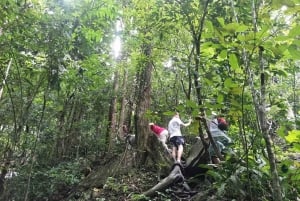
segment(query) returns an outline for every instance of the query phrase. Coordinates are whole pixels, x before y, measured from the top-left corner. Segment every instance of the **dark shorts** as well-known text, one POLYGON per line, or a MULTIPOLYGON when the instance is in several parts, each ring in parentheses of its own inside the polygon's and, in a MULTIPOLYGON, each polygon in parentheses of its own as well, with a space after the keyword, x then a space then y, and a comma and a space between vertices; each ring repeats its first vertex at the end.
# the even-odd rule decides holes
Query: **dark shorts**
POLYGON ((172 146, 178 147, 180 145, 184 145, 185 142, 183 137, 181 136, 175 136, 171 138, 170 137, 170 142, 174 145, 172 146))

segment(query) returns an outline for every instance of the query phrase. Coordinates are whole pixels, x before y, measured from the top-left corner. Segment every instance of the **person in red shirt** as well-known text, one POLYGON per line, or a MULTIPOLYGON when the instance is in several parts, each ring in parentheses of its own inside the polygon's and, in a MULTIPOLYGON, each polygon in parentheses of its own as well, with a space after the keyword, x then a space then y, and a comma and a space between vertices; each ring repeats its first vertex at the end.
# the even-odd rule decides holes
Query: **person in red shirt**
POLYGON ((164 128, 154 124, 155 123, 149 123, 150 130, 151 130, 162 144, 167 151, 169 151, 169 149, 167 145, 166 144, 167 140, 169 136, 168 130, 164 128))

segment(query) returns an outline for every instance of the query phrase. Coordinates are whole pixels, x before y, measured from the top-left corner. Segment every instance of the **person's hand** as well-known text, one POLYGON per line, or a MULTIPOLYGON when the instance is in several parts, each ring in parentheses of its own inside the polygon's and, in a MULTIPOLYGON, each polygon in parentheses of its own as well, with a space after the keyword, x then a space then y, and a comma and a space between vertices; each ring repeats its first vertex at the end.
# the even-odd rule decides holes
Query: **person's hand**
POLYGON ((204 119, 204 116, 198 115, 200 116, 196 116, 195 118, 196 120, 200 120, 204 119))

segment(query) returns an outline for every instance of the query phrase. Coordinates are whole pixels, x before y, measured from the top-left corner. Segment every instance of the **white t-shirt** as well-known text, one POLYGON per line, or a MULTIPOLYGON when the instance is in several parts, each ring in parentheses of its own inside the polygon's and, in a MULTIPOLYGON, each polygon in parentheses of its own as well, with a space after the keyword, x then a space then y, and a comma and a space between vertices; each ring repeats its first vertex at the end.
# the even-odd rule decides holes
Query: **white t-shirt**
POLYGON ((170 138, 172 138, 174 136, 182 136, 181 129, 180 131, 180 126, 184 124, 178 117, 173 117, 170 121, 168 125, 168 130, 170 134, 170 138))

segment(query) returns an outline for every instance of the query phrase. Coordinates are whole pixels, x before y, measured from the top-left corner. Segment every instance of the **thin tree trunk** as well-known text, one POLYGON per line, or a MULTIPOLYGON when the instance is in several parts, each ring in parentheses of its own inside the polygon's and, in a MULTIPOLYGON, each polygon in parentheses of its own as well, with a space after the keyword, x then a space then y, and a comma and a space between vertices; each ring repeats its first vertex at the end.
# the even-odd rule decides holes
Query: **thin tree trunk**
POLYGON ((48 91, 46 91, 44 92, 43 101, 43 106, 41 114, 39 121, 37 133, 36 137, 34 141, 33 147, 31 151, 31 158, 30 171, 28 177, 28 179, 26 185, 26 190, 24 198, 24 201, 27 201, 29 196, 31 184, 32 175, 34 166, 36 161, 34 159, 36 156, 37 148, 37 144, 39 140, 39 137, 41 133, 42 122, 44 121, 44 117, 46 108, 47 101, 46 96, 47 93, 48 95, 48 91))
MULTIPOLYGON (((196 90, 197 102, 199 106, 203 105, 202 99, 201 84, 199 79, 199 75, 201 60, 200 61, 201 55, 201 43, 202 33, 204 26, 205 20, 208 12, 208 8, 210 1, 211 0, 207 0, 204 5, 203 13, 201 18, 199 20, 199 27, 197 28, 193 25, 189 15, 189 13, 185 13, 185 14, 187 18, 190 30, 192 34, 194 46, 193 51, 195 65, 194 72, 194 85, 196 90)), ((199 122, 199 130, 198 128, 199 135, 201 139, 204 144, 207 144, 204 140, 204 136, 202 128, 201 123, 202 120, 202 122, 207 133, 213 148, 218 156, 221 160, 223 158, 215 143, 209 130, 207 124, 206 119, 202 119, 199 122)), ((204 109, 200 109, 201 116, 205 117, 205 113, 204 109)), ((205 147, 207 148, 209 146, 208 145, 205 147)))
POLYGON ((109 152, 114 148, 115 142, 114 140, 116 137, 117 130, 116 129, 117 120, 116 116, 117 108, 117 96, 119 88, 119 74, 117 70, 116 70, 114 74, 114 75, 113 94, 109 110, 109 122, 107 130, 108 153, 109 152))
POLYGON ((276 201, 282 201, 282 196, 279 177, 278 174, 276 164, 275 155, 273 151, 270 136, 268 132, 268 126, 267 126, 265 110, 266 106, 266 79, 264 69, 263 57, 262 55, 263 51, 263 47, 260 47, 259 50, 260 67, 261 71, 261 95, 259 115, 260 122, 262 134, 265 141, 270 165, 270 168, 272 180, 273 200, 276 201))
POLYGON ((7 67, 6 72, 4 78, 2 82, 2 85, 0 89, 0 100, 2 97, 3 89, 6 83, 6 78, 7 80, 8 75, 12 62, 12 58, 11 58, 7 67))
POLYGON ((288 115, 288 117, 291 121, 292 119, 292 129, 298 129, 297 126, 298 128, 297 122, 296 124, 297 120, 297 115, 294 115, 298 113, 297 109, 296 105, 297 106, 298 97, 296 91, 297 93, 297 74, 295 68, 296 68, 294 65, 293 70, 293 85, 292 83, 293 89, 293 103, 292 108, 289 104, 288 112, 289 110, 288 115))
POLYGON ((121 108, 119 122, 118 135, 120 138, 124 138, 125 134, 123 131, 122 127, 123 127, 125 119, 126 107, 126 92, 127 82, 128 72, 126 68, 124 71, 124 75, 122 87, 121 104, 121 108))

